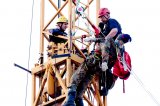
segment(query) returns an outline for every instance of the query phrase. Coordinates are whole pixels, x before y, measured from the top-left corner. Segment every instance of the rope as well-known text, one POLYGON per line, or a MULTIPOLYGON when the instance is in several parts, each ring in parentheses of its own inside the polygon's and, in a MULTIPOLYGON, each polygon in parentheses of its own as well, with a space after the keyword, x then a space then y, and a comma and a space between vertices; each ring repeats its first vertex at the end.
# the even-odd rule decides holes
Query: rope
POLYGON ((132 69, 132 73, 130 70, 131 73, 134 77, 139 83, 141 86, 146 92, 150 97, 157 105, 158 106, 160 106, 160 103, 158 101, 149 90, 145 88, 144 84, 142 82, 138 77, 133 71, 132 69))
MULTIPOLYGON (((75 35, 78 30, 77 28, 73 33, 72 36, 76 36, 75 35)), ((73 20, 74 18, 73 22, 75 23, 75 19, 76 19, 75 15, 73 15, 73 20)), ((78 20, 78 25, 77 25, 79 28, 79 17, 78 20)), ((77 7, 77 6, 76 5, 76 7, 77 7)))
MULTIPOLYGON (((34 4, 34 0, 32 2, 32 10, 31 14, 32 12, 31 17, 31 21, 30 25, 31 23, 30 35, 29 42, 30 40, 29 45, 29 50, 28 63, 28 71, 30 67, 29 66, 30 62, 30 58, 31 44, 31 38, 32 32, 32 28, 33 24, 32 26, 33 22, 33 16, 34 4)), ((27 91, 28 85, 28 74, 27 72, 27 77, 26 88, 25 101, 25 106, 27 106, 27 95, 28 89, 27 91)))
POLYGON ((123 59, 124 61, 121 61, 124 62, 124 63, 122 63, 126 65, 124 66, 128 66, 126 67, 128 71, 129 69, 129 71, 139 83, 141 86, 146 92, 150 97, 157 105, 158 106, 160 106, 160 103, 158 101, 149 90, 147 90, 142 82, 139 78, 134 72, 126 63, 126 61, 125 63, 124 60, 125 61, 124 57, 123 55, 123 59))
MULTIPOLYGON (((84 13, 84 9, 81 5, 80 7, 80 0, 77 0, 74 2, 76 6, 76 15, 77 13, 79 17, 83 17, 82 18, 82 22, 86 25, 84 26, 87 26, 87 30, 89 31, 89 35, 93 35, 94 33, 93 32, 89 27, 89 26, 84 20, 86 16, 84 13)), ((82 44, 82 50, 84 48, 83 45, 83 37, 81 38, 82 44)), ((78 18, 78 27, 79 25, 80 18, 78 18)), ((72 34, 74 36, 78 29, 72 34)), ((74 19, 75 19, 75 18, 74 17, 74 19)))
MULTIPOLYGON (((76 8, 76 12, 80 17, 81 15, 82 19, 86 19, 86 14, 84 13, 84 9, 80 4, 80 0, 76 0, 75 2, 76 8)), ((85 24, 87 26, 87 30, 88 30, 90 35, 93 35, 94 34, 92 30, 90 29, 88 24, 85 22, 83 21, 85 20, 82 20, 85 24)))
POLYGON ((94 32, 90 29, 88 24, 84 21, 85 18, 86 20, 86 15, 87 14, 83 13, 82 18, 83 20, 82 20, 87 27, 88 32, 89 30, 89 34, 90 36, 94 35, 94 32))

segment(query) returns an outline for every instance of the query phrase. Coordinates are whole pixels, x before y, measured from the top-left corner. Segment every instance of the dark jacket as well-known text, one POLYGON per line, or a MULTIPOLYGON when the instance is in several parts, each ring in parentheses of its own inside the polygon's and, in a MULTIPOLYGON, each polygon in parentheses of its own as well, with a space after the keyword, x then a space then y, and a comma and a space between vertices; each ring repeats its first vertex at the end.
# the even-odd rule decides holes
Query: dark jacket
POLYGON ((50 29, 49 32, 53 35, 49 35, 49 41, 51 42, 58 43, 62 43, 66 42, 66 40, 61 38, 55 37, 59 35, 66 36, 67 36, 67 33, 60 29, 56 28, 57 29, 50 29))
POLYGON ((115 40, 119 33, 120 35, 122 32, 121 26, 118 22, 118 21, 114 19, 110 19, 105 23, 99 23, 99 27, 101 31, 100 36, 101 37, 103 37, 109 34, 109 33, 113 28, 117 28, 118 29, 118 33, 112 38, 115 40), (103 33, 103 34, 102 35, 102 33, 103 33))

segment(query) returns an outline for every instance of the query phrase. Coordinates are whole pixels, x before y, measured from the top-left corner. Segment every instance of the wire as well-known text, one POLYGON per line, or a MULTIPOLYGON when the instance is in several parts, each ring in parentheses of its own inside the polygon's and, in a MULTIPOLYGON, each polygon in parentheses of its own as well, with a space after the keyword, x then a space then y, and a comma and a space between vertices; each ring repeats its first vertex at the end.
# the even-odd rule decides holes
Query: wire
POLYGON ((160 106, 160 103, 158 101, 149 90, 147 90, 142 82, 138 77, 133 71, 133 69, 131 72, 134 77, 139 83, 146 92, 157 105, 158 106, 160 106))
MULTIPOLYGON (((33 20, 33 16, 34 4, 34 0, 32 2, 32 10, 31 14, 32 12, 31 17, 31 21, 30 25, 31 23, 30 35, 29 42, 30 40, 29 45, 29 49, 28 62, 28 71, 30 67, 29 66, 30 62, 30 58, 31 44, 31 38, 32 32, 33 20)), ((27 90, 28 86, 28 74, 27 72, 27 77, 26 88, 25 101, 25 106, 27 106, 27 98, 28 88, 27 90)))
POLYGON ((122 59, 123 57, 123 61, 122 61, 124 65, 125 63, 125 65, 127 69, 128 71, 129 69, 129 71, 139 83, 141 86, 146 92, 150 97, 157 105, 158 106, 160 106, 160 103, 158 101, 148 89, 146 89, 146 88, 142 82, 139 78, 134 72, 131 68, 131 66, 130 68, 126 62, 125 62, 124 53, 122 59))

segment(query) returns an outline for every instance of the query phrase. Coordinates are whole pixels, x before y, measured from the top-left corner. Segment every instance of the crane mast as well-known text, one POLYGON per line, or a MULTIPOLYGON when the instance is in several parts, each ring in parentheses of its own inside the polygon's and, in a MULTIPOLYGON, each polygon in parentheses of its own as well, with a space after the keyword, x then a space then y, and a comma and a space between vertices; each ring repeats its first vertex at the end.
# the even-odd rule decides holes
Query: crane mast
MULTIPOLYGON (((84 62, 85 58, 85 56, 78 45, 77 45, 76 41, 82 37, 81 35, 77 35, 73 36, 73 32, 76 30, 79 30, 89 36, 89 31, 86 29, 76 25, 76 21, 80 18, 80 16, 76 14, 75 9, 77 5, 72 1, 77 1, 75 0, 41 0, 40 3, 40 45, 39 47, 40 59, 39 63, 36 63, 32 70, 32 106, 39 106, 37 105, 46 106, 51 106, 53 105, 60 106, 64 103, 66 99, 67 89, 70 83, 70 79, 72 75, 76 70, 80 64, 84 62), (49 42, 49 35, 48 31, 52 23, 54 23, 57 18, 63 15, 68 18, 68 26, 69 24, 68 33, 67 31, 68 35, 69 36, 65 37, 59 35, 57 36, 67 40, 67 42, 65 43, 56 44, 53 42, 49 42), (49 10, 50 14, 52 14, 52 17, 50 17, 50 20, 46 20, 45 16, 46 18, 45 12, 47 11, 47 7, 46 4, 50 4, 54 9, 56 11, 53 11, 49 10), (47 50, 48 54, 47 59, 44 58, 44 50, 47 50), (44 41, 48 43, 48 47, 46 48, 44 41), (39 84, 39 86, 38 87, 35 85, 39 84)), ((99 93, 97 81, 94 78, 91 84, 88 88, 86 92, 83 96, 85 103, 89 105, 90 106, 107 106, 107 100, 106 96, 101 97, 99 93)), ((95 10, 95 15, 96 15, 100 7, 100 0, 77 0, 79 4, 83 5, 84 9, 84 11, 87 15, 88 18, 90 15, 90 9, 88 8, 94 8, 95 10), (94 3, 95 3, 96 8, 92 7, 93 2, 94 3)), ((85 45, 87 49, 88 48, 90 47, 90 44, 85 44, 81 41, 81 45, 85 45)), ((94 19, 93 17, 92 19, 96 20, 96 24, 98 25, 99 21, 97 17, 94 19)))

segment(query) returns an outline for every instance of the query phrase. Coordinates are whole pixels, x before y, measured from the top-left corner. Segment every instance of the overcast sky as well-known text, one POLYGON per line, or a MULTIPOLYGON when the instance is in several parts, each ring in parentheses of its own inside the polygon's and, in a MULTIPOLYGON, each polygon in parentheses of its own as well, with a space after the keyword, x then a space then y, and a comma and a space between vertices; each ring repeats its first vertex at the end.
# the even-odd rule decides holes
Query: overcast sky
MULTIPOLYGON (((143 85, 142 86, 132 74, 126 82, 125 80, 125 87, 126 93, 123 93, 123 89, 122 80, 118 79, 113 89, 109 91, 108 99, 107 101, 109 106, 158 106, 146 92, 142 87, 146 88, 160 103, 160 85, 159 83, 160 79, 159 75, 160 75, 159 69, 160 61, 159 63, 160 57, 160 46, 159 48, 160 43, 159 39, 160 29, 159 24, 160 26, 160 5, 159 7, 160 1, 158 0, 101 0, 101 7, 108 7, 111 12, 111 18, 117 19, 120 23, 122 27, 122 31, 131 35, 133 39, 131 43, 126 44, 126 51, 128 51, 131 57, 132 61, 132 67, 134 72, 138 78, 142 81, 143 85)), ((25 105, 27 73, 24 71, 14 66, 13 64, 16 63, 28 69, 29 46, 31 27, 31 22, 32 0, 8 0, 10 1, 1 0, 0 5, 0 14, 1 12, 0 21, 0 59, 0 72, 1 70, 0 78, 0 82, 1 86, 0 91, 0 106, 23 106, 25 105)), ((39 54, 39 18, 39 0, 35 0, 34 11, 32 34, 31 45, 31 49, 30 62, 29 69, 33 68, 34 64, 38 62, 39 54)), ((27 102, 27 106, 30 106, 31 102, 31 77, 29 73, 28 77, 27 102)), ((92 21, 95 22, 94 18, 90 17, 92 21)), ((91 11, 93 14, 95 13, 91 11)))

